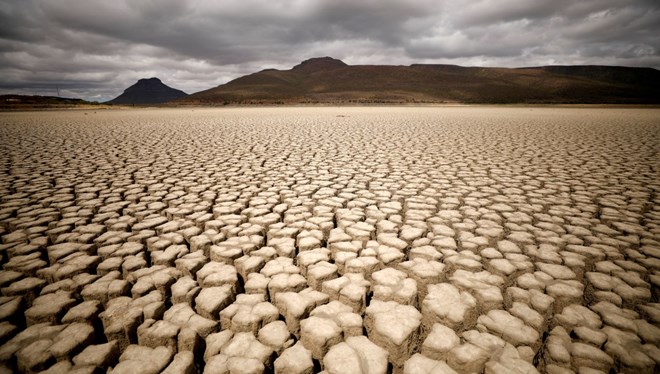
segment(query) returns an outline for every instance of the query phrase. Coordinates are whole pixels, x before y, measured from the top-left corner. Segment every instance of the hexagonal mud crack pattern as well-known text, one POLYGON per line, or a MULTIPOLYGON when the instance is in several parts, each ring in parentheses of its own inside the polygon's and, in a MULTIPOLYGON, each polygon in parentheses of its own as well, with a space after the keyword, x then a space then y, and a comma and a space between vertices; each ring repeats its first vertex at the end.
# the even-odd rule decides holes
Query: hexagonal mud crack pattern
POLYGON ((0 113, 0 371, 187 373, 365 373, 658 372, 660 357, 660 205, 660 109, 497 107, 326 108, 165 109, 0 113))

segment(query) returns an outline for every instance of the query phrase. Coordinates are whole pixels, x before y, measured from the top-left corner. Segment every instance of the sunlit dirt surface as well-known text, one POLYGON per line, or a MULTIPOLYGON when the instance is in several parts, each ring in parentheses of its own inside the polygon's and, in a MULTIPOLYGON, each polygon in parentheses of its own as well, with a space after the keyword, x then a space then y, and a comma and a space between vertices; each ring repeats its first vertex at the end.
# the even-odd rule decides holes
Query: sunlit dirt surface
POLYGON ((96 372, 112 368, 112 373, 250 373, 267 372, 288 373, 425 373, 598 372, 589 370, 653 373, 660 361, 660 305, 657 298, 660 279, 660 156, 660 109, 497 107, 387 107, 307 108, 160 109, 13 113, 0 113, 0 360, 4 371, 96 372))

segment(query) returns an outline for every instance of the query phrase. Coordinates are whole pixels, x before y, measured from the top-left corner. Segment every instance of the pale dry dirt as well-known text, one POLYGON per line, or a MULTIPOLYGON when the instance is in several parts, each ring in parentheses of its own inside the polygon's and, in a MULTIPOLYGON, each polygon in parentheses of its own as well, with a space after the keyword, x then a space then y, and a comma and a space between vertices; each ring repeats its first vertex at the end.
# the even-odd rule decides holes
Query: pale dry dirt
POLYGON ((499 107, 145 109, 141 110, 0 113, 0 372, 223 373, 387 373, 535 373, 657 372, 660 361, 660 307, 657 288, 660 281, 660 109, 499 107))

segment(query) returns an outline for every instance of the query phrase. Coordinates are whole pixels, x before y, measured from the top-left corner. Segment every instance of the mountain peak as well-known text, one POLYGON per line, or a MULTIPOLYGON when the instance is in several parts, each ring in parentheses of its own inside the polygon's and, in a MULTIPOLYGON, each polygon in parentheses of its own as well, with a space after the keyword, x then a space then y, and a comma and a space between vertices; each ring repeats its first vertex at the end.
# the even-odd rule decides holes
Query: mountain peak
POLYGON ((145 78, 139 79, 137 83, 162 83, 162 82, 159 78, 155 77, 150 77, 152 78, 145 78))
POLYGON ((124 90, 123 94, 112 100, 108 103, 119 104, 155 104, 162 103, 183 97, 188 95, 184 92, 165 85, 159 78, 153 77, 140 79, 134 84, 124 90))
POLYGON ((311 71, 330 70, 347 66, 349 66, 341 60, 326 56, 327 57, 322 57, 312 58, 308 59, 293 67, 292 70, 297 71, 311 71))

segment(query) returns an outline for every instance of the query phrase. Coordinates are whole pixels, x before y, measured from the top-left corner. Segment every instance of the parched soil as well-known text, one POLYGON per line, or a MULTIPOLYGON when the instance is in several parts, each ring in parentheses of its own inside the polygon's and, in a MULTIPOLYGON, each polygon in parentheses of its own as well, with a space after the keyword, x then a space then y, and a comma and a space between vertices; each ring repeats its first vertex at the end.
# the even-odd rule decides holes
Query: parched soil
POLYGON ((12 113, 0 113, 0 372, 216 373, 481 373, 658 372, 660 360, 660 196, 660 109, 489 107, 307 108, 162 109, 12 113))

